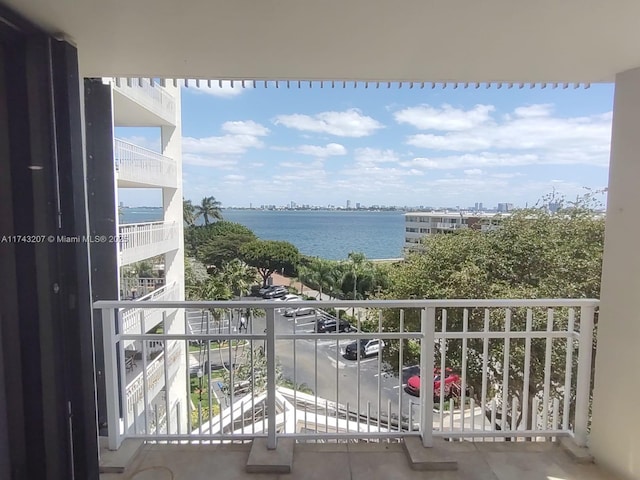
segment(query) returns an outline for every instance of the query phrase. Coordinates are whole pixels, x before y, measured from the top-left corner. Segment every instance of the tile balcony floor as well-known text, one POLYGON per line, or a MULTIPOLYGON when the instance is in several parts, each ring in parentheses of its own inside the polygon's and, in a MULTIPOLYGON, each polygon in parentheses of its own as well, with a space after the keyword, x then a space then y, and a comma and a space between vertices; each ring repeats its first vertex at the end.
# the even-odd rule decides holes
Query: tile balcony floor
POLYGON ((447 480, 607 480, 616 478, 595 465, 577 463, 556 443, 457 442, 453 443, 437 442, 437 448, 449 458, 458 462, 458 469, 454 471, 412 471, 402 443, 353 443, 295 444, 292 471, 288 474, 269 474, 247 473, 245 469, 251 448, 251 444, 229 444, 220 446, 200 445, 144 445, 123 474, 101 474, 101 480, 177 480, 181 479, 198 480, 210 479, 223 480, 241 479, 254 480, 278 479, 305 480, 318 479, 327 480, 396 480, 424 479, 447 480))

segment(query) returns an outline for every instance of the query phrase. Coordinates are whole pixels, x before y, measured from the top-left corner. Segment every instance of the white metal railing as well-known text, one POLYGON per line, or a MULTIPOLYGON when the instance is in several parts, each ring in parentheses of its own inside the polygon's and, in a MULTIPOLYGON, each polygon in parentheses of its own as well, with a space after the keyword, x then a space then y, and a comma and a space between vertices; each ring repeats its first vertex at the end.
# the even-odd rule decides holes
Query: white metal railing
POLYGON ((467 228, 466 224, 455 223, 441 222, 436 222, 435 227, 439 229, 452 230, 467 228))
MULTIPOLYGON (((397 438, 419 434, 425 446, 431 446, 434 435, 450 439, 531 439, 536 440, 570 436, 580 445, 586 445, 589 418, 594 318, 598 300, 544 299, 526 300, 504 299, 496 300, 396 300, 296 302, 296 307, 315 306, 316 314, 298 318, 279 317, 280 301, 180 302, 144 302, 141 308, 173 308, 209 310, 226 328, 210 327, 196 334, 116 334, 123 308, 138 306, 137 302, 99 301, 93 307, 102 310, 107 385, 110 448, 116 448, 124 438, 202 441, 247 440, 264 436, 272 449, 281 436, 300 440, 397 438), (125 374, 117 360, 118 346, 129 341, 143 342, 153 340, 176 341, 203 346, 196 355, 199 363, 185 372, 202 372, 209 385, 216 386, 222 412, 197 426, 177 422, 173 430, 164 432, 161 438, 152 431, 121 431, 118 427, 128 414, 119 407, 118 378, 125 374), (354 312, 349 332, 316 333, 317 320, 331 318, 318 307, 354 312), (352 360, 345 357, 348 344, 368 340, 384 341, 383 354, 366 357, 358 347, 352 360), (407 375, 430 372, 412 393, 407 375), (276 385, 281 377, 296 387, 289 393, 276 385), (249 310, 248 330, 239 330, 239 318, 249 310), (215 379, 215 364, 230 371, 224 379, 215 379), (303 383, 313 391, 312 395, 297 392, 303 383), (444 373, 445 385, 439 385, 433 375, 444 373)), ((203 405, 198 402, 195 413, 201 418, 203 405)), ((214 401, 209 397, 209 412, 214 401)))
POLYGON ((120 281, 121 299, 129 299, 133 300, 146 295, 164 286, 165 284, 165 278, 161 277, 122 277, 120 281))
MULTIPOLYGON (((127 413, 125 425, 129 428, 138 422, 138 418, 142 413, 145 418, 144 423, 148 424, 149 420, 147 416, 152 415, 151 409, 145 409, 145 404, 157 397, 170 381, 178 373, 179 359, 182 352, 182 344, 175 342, 170 342, 169 353, 165 362, 165 352, 164 348, 150 363, 146 363, 141 372, 132 380, 126 384, 125 397, 127 413)), ((150 352, 151 348, 147 349, 144 341, 141 353, 142 358, 146 359, 150 352)))
POLYGON ((147 185, 151 185, 167 187, 177 187, 177 168, 175 160, 147 149, 119 139, 115 139, 114 146, 114 155, 116 171, 118 172, 118 179, 147 185))
POLYGON ((164 88, 158 84, 146 78, 115 78, 115 89, 158 115, 171 124, 175 124, 176 120, 176 103, 174 97, 164 88))
MULTIPOLYGON (((122 319, 122 328, 124 333, 145 333, 160 323, 163 319, 163 313, 167 313, 165 309, 153 308, 143 308, 136 306, 137 307, 123 309, 120 314, 122 319)), ((177 300, 179 291, 177 282, 173 282, 155 290, 137 299, 136 302, 151 301, 168 301, 177 300)))
POLYGON ((179 227, 177 222, 153 222, 129 224, 120 225, 119 230, 121 264, 124 265, 132 263, 169 252, 178 248, 179 244, 179 227))

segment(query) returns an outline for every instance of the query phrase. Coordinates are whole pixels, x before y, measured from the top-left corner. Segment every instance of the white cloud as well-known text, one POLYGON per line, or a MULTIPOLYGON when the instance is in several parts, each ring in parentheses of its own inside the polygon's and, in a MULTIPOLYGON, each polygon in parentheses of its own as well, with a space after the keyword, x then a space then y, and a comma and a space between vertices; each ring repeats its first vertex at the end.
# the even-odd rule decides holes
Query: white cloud
POLYGON ((399 123, 403 123, 411 125, 420 130, 461 131, 475 128, 490 121, 491 119, 490 113, 496 109, 491 105, 477 105, 469 110, 458 109, 446 104, 439 109, 426 104, 397 111, 394 115, 395 120, 399 123))
POLYGON ((183 152, 182 159, 184 164, 224 169, 230 169, 235 167, 238 163, 238 159, 225 158, 221 158, 211 155, 200 155, 187 153, 183 152))
POLYGON ((265 147, 260 137, 269 134, 269 129, 251 120, 246 121, 226 122, 222 125, 222 130, 228 133, 224 135, 199 138, 187 137, 182 137, 182 161, 187 164, 226 169, 231 168, 238 164, 238 157, 250 150, 265 147))
POLYGON ((183 137, 182 141, 183 157, 183 162, 187 164, 223 168, 228 168, 237 164, 238 160, 233 157, 245 154, 248 150, 263 148, 264 144, 260 137, 268 135, 269 129, 256 122, 250 121, 228 121, 223 124, 221 129, 228 133, 221 136, 214 136, 198 138, 190 137, 183 137))
POLYGON ((470 171, 481 170, 476 167, 509 167, 527 165, 538 163, 543 163, 540 158, 535 155, 530 154, 524 155, 518 155, 491 153, 484 153, 478 154, 470 154, 456 155, 441 157, 418 157, 409 161, 401 162, 401 166, 431 170, 445 170, 468 169, 470 171))
POLYGON ((244 176, 235 174, 225 175, 224 179, 228 181, 237 182, 245 180, 247 178, 244 176))
POLYGON ((473 176, 482 175, 483 173, 484 172, 480 169, 467 169, 463 171, 465 175, 473 176))
POLYGON ((397 153, 390 149, 384 149, 386 150, 365 147, 367 148, 358 148, 355 152, 355 158, 358 163, 363 164, 391 163, 395 163, 399 161, 399 157, 397 153))
POLYGON ((342 137, 349 137, 358 138, 372 135, 378 129, 384 128, 382 124, 370 117, 362 114, 360 110, 356 109, 350 109, 342 112, 331 111, 319 113, 315 115, 294 114, 288 115, 280 115, 274 118, 274 124, 280 125, 302 131, 309 131, 319 133, 324 133, 342 137))
MULTIPOLYGON (((516 108, 513 116, 507 116, 502 123, 488 122, 471 130, 448 132, 444 134, 421 134, 408 136, 406 143, 413 146, 434 150, 465 152, 479 152, 482 157, 492 156, 498 164, 525 165, 519 161, 530 156, 531 164, 584 164, 604 167, 608 165, 611 129, 611 120, 610 113, 580 117, 561 118, 552 116, 552 106, 545 104, 516 108), (491 150, 514 151, 516 155, 487 153, 491 150), (513 156, 517 160, 511 161, 507 158, 513 156)), ((465 166, 477 166, 465 163, 465 166)))
POLYGON ((313 156, 321 158, 325 158, 331 156, 339 156, 346 155, 347 151, 343 145, 335 143, 330 143, 323 147, 315 145, 303 145, 295 149, 296 152, 301 154, 313 156))
POLYGON ((238 135, 263 136, 268 135, 270 131, 268 128, 254 121, 251 120, 247 121, 228 121, 222 124, 222 129, 229 134, 238 135))
MULTIPOLYGON (((187 87, 183 79, 180 83, 183 92, 189 92, 212 95, 213 96, 225 98, 232 98, 242 94, 245 89, 242 86, 240 82, 234 82, 232 86, 230 81, 211 81, 209 86, 208 81, 200 81, 200 86, 197 86, 195 80, 190 80, 187 87)), ((246 88, 248 85, 244 84, 246 88)))
POLYGON ((222 136, 216 136, 199 138, 189 137, 183 137, 183 152, 190 154, 242 154, 251 148, 259 148, 263 147, 263 142, 257 137, 250 135, 226 135, 222 136))
POLYGON ((553 104, 535 104, 516 108, 514 111, 515 115, 522 118, 541 117, 549 116, 553 111, 553 104))

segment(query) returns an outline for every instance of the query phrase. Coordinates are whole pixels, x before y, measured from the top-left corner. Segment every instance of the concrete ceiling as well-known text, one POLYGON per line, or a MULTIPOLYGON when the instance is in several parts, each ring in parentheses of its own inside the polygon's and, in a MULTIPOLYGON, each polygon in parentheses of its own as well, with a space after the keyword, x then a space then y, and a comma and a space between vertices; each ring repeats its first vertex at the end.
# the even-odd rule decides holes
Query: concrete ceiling
POLYGON ((75 42, 79 50, 82 73, 86 76, 132 76, 216 79, 286 79, 461 82, 609 82, 619 72, 640 66, 640 0, 247 0, 0 0, 35 23, 54 33, 62 33, 75 42))

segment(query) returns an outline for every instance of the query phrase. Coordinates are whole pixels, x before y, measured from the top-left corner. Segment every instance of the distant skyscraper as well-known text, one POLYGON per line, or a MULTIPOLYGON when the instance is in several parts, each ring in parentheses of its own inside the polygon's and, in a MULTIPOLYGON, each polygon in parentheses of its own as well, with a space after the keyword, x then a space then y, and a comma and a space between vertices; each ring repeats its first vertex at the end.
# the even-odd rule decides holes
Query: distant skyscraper
POLYGON ((497 210, 498 212, 502 213, 506 213, 512 210, 513 210, 513 204, 511 203, 498 203, 497 210))
POLYGON ((361 208, 361 204, 362 203, 358 202, 356 204, 356 209, 360 209, 361 208))
POLYGON ((351 202, 352 201, 348 200, 346 202, 346 208, 349 209, 351 208, 351 202))

